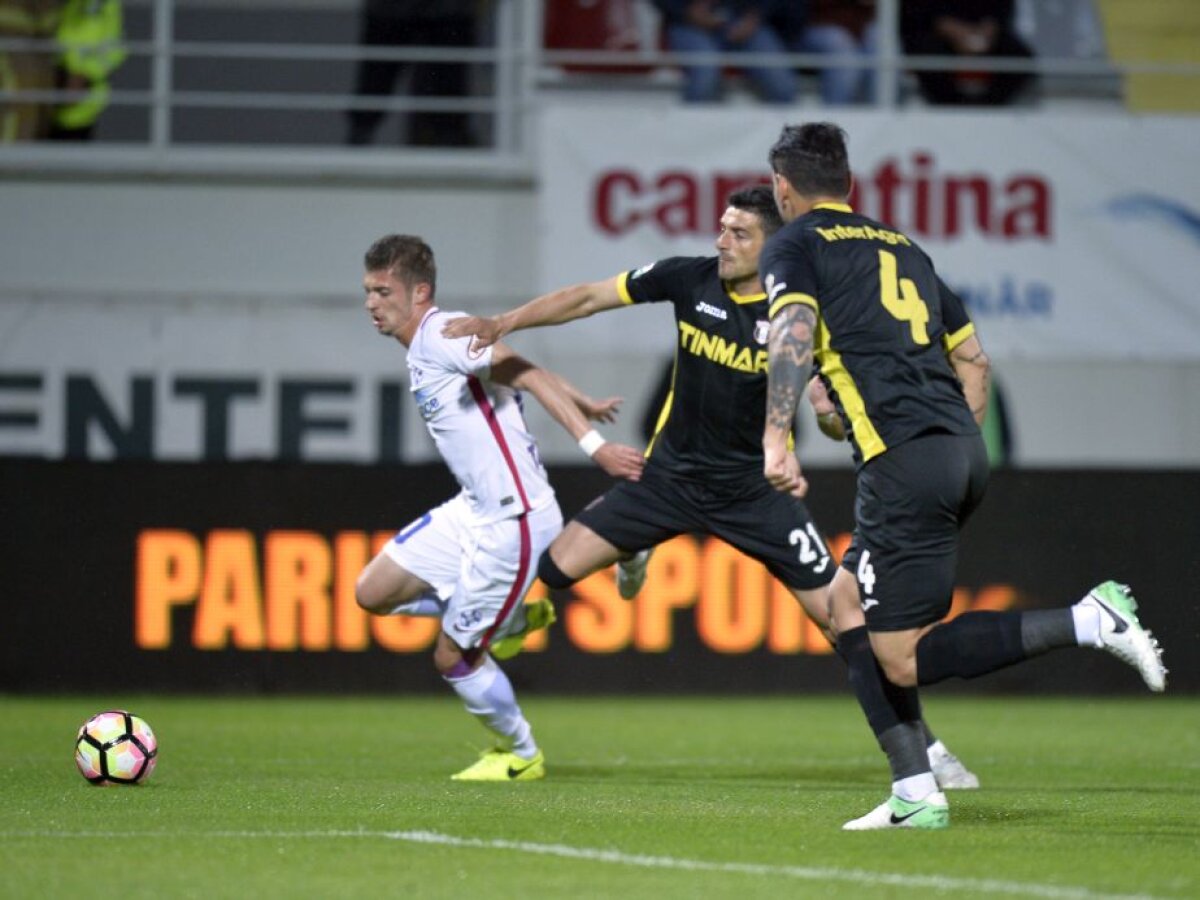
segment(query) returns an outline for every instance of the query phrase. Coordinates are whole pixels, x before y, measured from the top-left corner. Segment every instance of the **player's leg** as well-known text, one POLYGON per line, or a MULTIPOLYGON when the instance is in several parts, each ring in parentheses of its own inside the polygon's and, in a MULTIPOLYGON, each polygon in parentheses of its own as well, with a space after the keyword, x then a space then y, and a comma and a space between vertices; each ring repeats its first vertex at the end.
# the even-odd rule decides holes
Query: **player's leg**
MULTIPOLYGON (((1127 586, 1110 581, 1100 584, 1072 606, 1046 610, 968 612, 950 621, 928 625, 911 634, 872 634, 872 646, 889 680, 901 685, 933 684, 951 677, 972 678, 1005 668, 1056 649, 1079 646, 1105 650, 1138 670, 1150 690, 1163 691, 1166 673, 1157 641, 1141 624, 1136 614, 1137 604, 1127 586)), ((958 517, 961 525, 981 497, 987 464, 982 441, 963 438, 943 438, 942 443, 957 442, 967 450, 946 452, 940 465, 925 465, 921 470, 929 480, 932 473, 960 468, 967 498, 958 517)), ((936 485, 931 482, 927 489, 936 495, 936 485)), ((912 540, 932 543, 923 535, 912 540)), ((926 535, 934 526, 932 520, 926 528, 926 535)))
POLYGON ((635 595, 644 577, 644 565, 650 555, 638 556, 660 543, 687 530, 692 523, 683 511, 684 504, 672 480, 648 468, 639 482, 622 482, 594 501, 572 519, 540 559, 538 573, 542 581, 551 589, 565 589, 587 576, 614 563, 625 562, 630 570, 629 575, 637 584, 627 583, 622 589, 618 572, 618 586, 626 600, 635 595), (643 570, 638 574, 639 561, 643 570))
MULTIPOLYGON (((526 595, 523 601, 517 605, 488 644, 488 652, 496 661, 508 660, 522 651, 527 636, 536 631, 548 628, 558 620, 552 600, 548 595, 534 596, 530 587, 535 577, 531 575, 527 579, 526 595)), ((562 532, 561 513, 555 503, 553 510, 536 512, 529 517, 535 565, 554 538, 562 532)))
POLYGON ((972 489, 971 468, 962 446, 946 435, 909 441, 870 462, 859 471, 856 499, 854 540, 843 561, 844 570, 853 573, 858 591, 841 590, 834 597, 834 619, 844 624, 855 621, 854 600, 865 618, 866 642, 860 626, 841 633, 848 653, 861 654, 864 642, 884 673, 878 684, 862 677, 866 668, 860 663, 851 672, 856 695, 892 771, 892 797, 863 817, 844 823, 847 831, 898 827, 943 828, 949 825, 949 807, 932 771, 914 682, 896 678, 895 664, 912 651, 919 634, 948 613, 956 574, 958 524, 978 499, 972 489))
POLYGON ((1097 586, 1072 606, 1057 609, 997 612, 983 611, 966 613, 922 633, 914 646, 882 651, 891 655, 886 664, 895 678, 916 684, 933 684, 951 677, 974 678, 1030 659, 1055 649, 1079 646, 1105 650, 1138 670, 1147 686, 1155 692, 1164 690, 1167 672, 1157 640, 1139 621, 1136 601, 1128 587, 1109 580, 1097 586))
POLYGON ((467 708, 494 737, 497 744, 485 752, 476 763, 453 776, 457 780, 484 781, 522 781, 545 777, 544 756, 517 701, 511 682, 489 652, 493 642, 524 629, 521 602, 534 577, 534 561, 563 525, 556 504, 525 516, 471 529, 472 554, 463 560, 461 578, 449 602, 435 658, 436 667, 467 708))
MULTIPOLYGON (((709 510, 709 530, 744 553, 764 563, 773 576, 786 585, 811 620, 821 628, 847 667, 851 685, 878 737, 880 721, 894 726, 898 720, 887 695, 901 690, 887 683, 872 653, 858 599, 858 587, 852 572, 839 567, 829 580, 835 563, 804 502, 773 490, 762 481, 763 488, 748 484, 737 501, 709 510), (841 594, 842 610, 835 622, 831 609, 834 594, 841 594), (834 631, 842 632, 835 641, 834 631)), ((904 714, 919 723, 940 787, 977 788, 978 780, 935 738, 923 719, 915 689, 903 702, 904 714)), ((853 566, 854 548, 847 554, 853 566)))
POLYGON ((589 575, 618 561, 625 553, 578 520, 571 520, 565 527, 562 532, 551 544, 539 561, 539 575, 551 588, 566 588, 589 575))
POLYGON ((866 626, 858 626, 840 634, 839 652, 847 662, 852 688, 880 747, 887 758, 892 777, 892 790, 889 799, 866 815, 843 824, 845 830, 871 830, 895 827, 938 829, 949 825, 949 812, 943 789, 934 772, 935 754, 930 750, 929 731, 923 722, 918 691, 914 688, 898 686, 887 679, 873 653, 866 626))
POLYGON ((356 582, 356 601, 367 612, 377 615, 405 615, 423 617, 439 617, 445 612, 445 604, 434 585, 448 586, 457 578, 458 556, 448 542, 442 506, 424 515, 400 530, 363 569, 356 582), (410 540, 428 550, 414 552, 411 545, 406 553, 404 547, 410 540))
POLYGON ((454 780, 483 781, 509 781, 530 780, 545 777, 544 757, 533 736, 532 729, 518 704, 512 684, 504 672, 488 653, 477 648, 465 649, 457 645, 451 637, 444 631, 439 633, 434 655, 435 665, 442 677, 463 702, 464 706, 495 738, 495 745, 485 750, 477 762, 452 776, 454 780))
MULTIPOLYGON (((359 577, 359 604, 380 614, 411 609, 412 604, 438 595, 447 598, 439 607, 443 625, 433 652, 434 666, 470 712, 494 733, 508 755, 520 747, 530 763, 539 757, 529 726, 517 705, 510 682, 486 651, 487 640, 503 630, 532 578, 535 551, 546 544, 562 523, 555 507, 547 524, 538 531, 541 543, 535 547, 528 523, 511 520, 481 530, 474 527, 464 501, 459 495, 401 530, 359 577), (477 547, 477 553, 464 560, 463 546, 477 547)), ((522 763, 514 765, 515 781, 541 776, 544 769, 522 763)), ((491 768, 508 780, 508 765, 491 768)))
POLYGON ((362 571, 356 584, 356 599, 361 608, 376 615, 406 615, 422 617, 440 616, 444 610, 444 605, 431 586, 417 576, 401 567, 382 550, 362 571))
POLYGON ((850 684, 878 741, 881 733, 899 723, 904 716, 915 716, 920 727, 930 768, 940 790, 978 789, 980 781, 933 732, 926 720, 916 688, 899 688, 886 678, 873 652, 861 607, 858 583, 852 572, 857 558, 854 545, 847 552, 846 564, 839 568, 830 586, 828 600, 833 629, 838 636, 834 649, 846 665, 850 684))

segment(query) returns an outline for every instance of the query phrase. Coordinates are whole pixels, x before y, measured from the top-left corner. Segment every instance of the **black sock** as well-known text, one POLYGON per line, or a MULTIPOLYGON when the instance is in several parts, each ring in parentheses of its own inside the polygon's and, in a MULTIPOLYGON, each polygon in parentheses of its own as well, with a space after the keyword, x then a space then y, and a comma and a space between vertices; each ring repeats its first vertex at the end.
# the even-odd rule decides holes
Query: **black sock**
POLYGON ((886 753, 894 782, 930 771, 930 766, 924 742, 924 735, 919 722, 902 722, 879 736, 880 746, 886 753))
POLYGON ((919 694, 915 688, 901 688, 890 682, 883 673, 872 651, 866 626, 862 626, 839 633, 835 650, 847 665, 850 684, 876 738, 903 723, 919 721, 921 717, 919 694))
POLYGON ((1070 607, 1061 609, 1025 611, 1021 613, 1021 635, 1022 645, 1027 657, 1033 657, 1060 647, 1072 647, 1078 645, 1075 633, 1074 617, 1070 607))
POLYGON ((539 558, 538 569, 538 576, 550 589, 565 589, 571 587, 578 579, 572 578, 561 571, 552 558, 548 547, 539 558))
POLYGON ((1027 658, 1022 639, 1022 612, 967 612, 948 622, 937 625, 920 639, 916 649, 918 684, 923 685, 933 684, 953 676, 968 678, 976 677, 1022 661, 1027 658))

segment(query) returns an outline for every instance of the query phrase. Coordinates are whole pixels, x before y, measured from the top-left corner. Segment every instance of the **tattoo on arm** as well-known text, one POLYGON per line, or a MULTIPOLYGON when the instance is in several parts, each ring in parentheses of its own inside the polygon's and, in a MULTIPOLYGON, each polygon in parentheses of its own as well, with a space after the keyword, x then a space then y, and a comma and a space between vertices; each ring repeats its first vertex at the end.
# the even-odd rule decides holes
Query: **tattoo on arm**
POLYGON ((769 342, 767 420, 768 426, 790 431, 799 402, 804 394, 810 375, 813 359, 813 337, 816 320, 815 311, 807 305, 796 303, 781 309, 771 321, 769 342))

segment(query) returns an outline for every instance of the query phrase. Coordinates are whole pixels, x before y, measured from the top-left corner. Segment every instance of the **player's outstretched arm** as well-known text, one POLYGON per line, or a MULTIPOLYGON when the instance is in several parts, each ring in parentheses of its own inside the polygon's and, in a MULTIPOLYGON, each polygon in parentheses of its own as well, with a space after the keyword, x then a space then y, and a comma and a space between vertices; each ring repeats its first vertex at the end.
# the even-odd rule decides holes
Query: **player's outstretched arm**
MULTIPOLYGON (((645 461, 641 452, 632 447, 608 442, 592 428, 578 401, 562 386, 569 383, 559 375, 537 366, 517 354, 502 343, 497 343, 492 350, 491 380, 531 393, 554 419, 574 438, 593 461, 611 476, 635 481, 639 480, 645 461)), ((571 386, 577 395, 598 409, 612 403, 593 401, 571 386)))
POLYGON ((802 303, 791 303, 778 310, 771 320, 768 348, 768 389, 766 419, 763 436, 764 474, 773 488, 802 498, 807 490, 807 482, 801 471, 798 459, 788 448, 788 442, 799 403, 804 394, 811 373, 813 357, 813 336, 816 319, 815 310, 802 303))
POLYGON ((954 348, 947 356, 962 386, 965 398, 978 425, 983 425, 988 409, 990 375, 990 361, 977 336, 972 335, 954 348))
POLYGON ((493 317, 470 316, 454 318, 443 328, 442 335, 451 338, 473 336, 471 350, 476 351, 492 345, 511 332, 537 326, 560 324, 623 305, 618 286, 618 277, 604 281, 577 284, 542 295, 521 306, 493 317))

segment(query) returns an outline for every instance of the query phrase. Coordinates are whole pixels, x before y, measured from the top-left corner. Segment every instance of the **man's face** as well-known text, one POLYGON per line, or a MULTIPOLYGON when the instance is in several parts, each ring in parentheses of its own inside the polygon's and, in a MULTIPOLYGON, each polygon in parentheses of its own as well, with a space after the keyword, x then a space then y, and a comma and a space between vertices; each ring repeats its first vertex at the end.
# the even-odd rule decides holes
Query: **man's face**
POLYGON ((718 273, 723 280, 736 281, 757 276, 758 261, 765 239, 759 218, 756 214, 729 206, 720 219, 720 232, 715 244, 718 254, 718 273))
POLYGON ((412 318, 414 305, 414 294, 425 286, 411 287, 387 269, 368 272, 364 277, 365 306, 378 332, 385 336, 398 337, 412 318))

